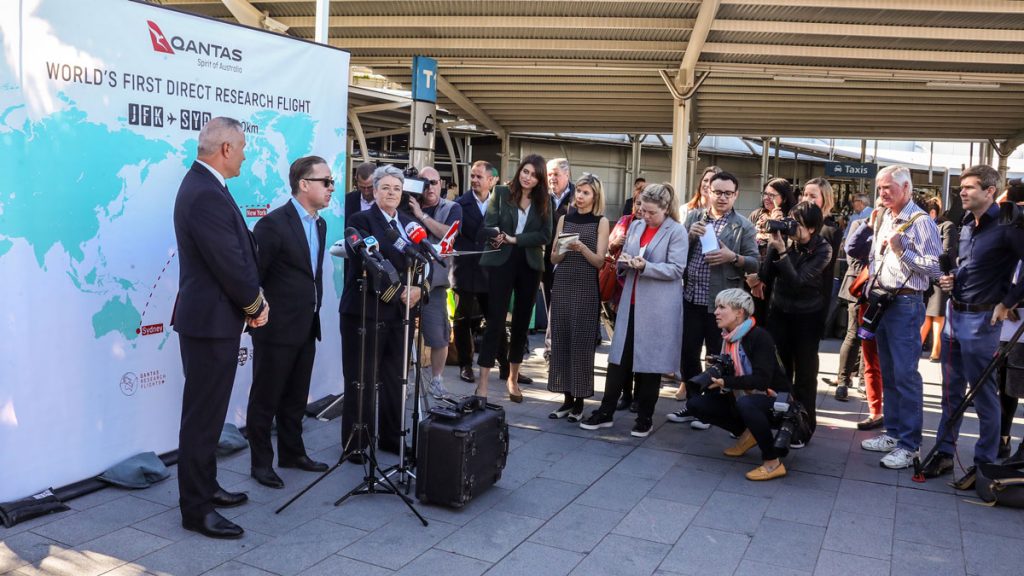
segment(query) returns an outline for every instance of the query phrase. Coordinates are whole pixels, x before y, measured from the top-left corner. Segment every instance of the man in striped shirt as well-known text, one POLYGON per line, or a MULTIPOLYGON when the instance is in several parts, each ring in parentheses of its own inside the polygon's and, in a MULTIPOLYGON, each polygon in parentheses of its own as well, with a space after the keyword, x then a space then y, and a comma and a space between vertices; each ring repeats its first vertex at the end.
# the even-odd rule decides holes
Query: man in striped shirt
POLYGON ((891 298, 876 331, 878 351, 883 383, 885 433, 862 442, 863 449, 888 453, 879 462, 884 467, 892 469, 908 468, 918 456, 922 438, 923 408, 923 383, 918 367, 921 346, 919 328, 924 319, 923 293, 940 274, 939 256, 942 251, 940 235, 934 222, 914 203, 910 169, 895 164, 880 170, 876 178, 876 190, 885 209, 875 232, 870 258, 871 290, 885 290, 891 298))

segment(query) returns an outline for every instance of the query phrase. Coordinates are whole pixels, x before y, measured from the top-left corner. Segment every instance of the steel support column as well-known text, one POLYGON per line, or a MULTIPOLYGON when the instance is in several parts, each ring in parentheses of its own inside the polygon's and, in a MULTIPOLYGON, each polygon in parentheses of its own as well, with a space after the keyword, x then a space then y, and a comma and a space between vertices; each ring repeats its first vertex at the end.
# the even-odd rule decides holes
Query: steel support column
POLYGON ((673 99, 673 137, 671 153, 671 182, 680 201, 688 196, 687 162, 689 129, 690 122, 689 113, 690 109, 688 100, 677 98, 673 99))

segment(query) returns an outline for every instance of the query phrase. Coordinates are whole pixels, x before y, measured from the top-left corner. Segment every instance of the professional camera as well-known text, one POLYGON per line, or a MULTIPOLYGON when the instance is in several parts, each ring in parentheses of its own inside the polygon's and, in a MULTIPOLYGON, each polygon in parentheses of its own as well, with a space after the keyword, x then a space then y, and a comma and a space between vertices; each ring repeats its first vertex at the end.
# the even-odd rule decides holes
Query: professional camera
POLYGON ((712 379, 720 379, 734 374, 734 365, 731 357, 727 355, 721 355, 709 354, 706 358, 706 370, 687 381, 687 384, 698 385, 702 391, 706 390, 711 384, 712 379))
POLYGON ((1007 196, 1006 201, 999 204, 1000 214, 998 221, 1000 225, 1013 225, 1024 229, 1024 211, 1018 203, 1024 202, 1024 181, 1018 178, 1009 180, 1007 187, 1007 196))
POLYGON ((862 340, 874 340, 880 321, 885 311, 892 301, 894 297, 891 293, 880 289, 875 289, 870 292, 868 296, 868 305, 857 331, 857 336, 862 340))
POLYGON ((797 229, 797 223, 795 219, 786 217, 781 219, 770 219, 765 222, 764 231, 769 233, 778 232, 785 236, 795 236, 797 229))
POLYGON ((418 170, 413 166, 409 166, 403 172, 403 194, 398 209, 410 215, 409 202, 410 197, 416 197, 418 201, 429 185, 428 180, 418 177, 418 170))
POLYGON ((773 408, 778 425, 778 431, 774 439, 774 448, 780 457, 784 457, 789 454, 791 444, 798 441, 803 443, 810 435, 810 428, 808 424, 808 416, 806 411, 796 400, 791 398, 785 393, 780 393, 773 408))

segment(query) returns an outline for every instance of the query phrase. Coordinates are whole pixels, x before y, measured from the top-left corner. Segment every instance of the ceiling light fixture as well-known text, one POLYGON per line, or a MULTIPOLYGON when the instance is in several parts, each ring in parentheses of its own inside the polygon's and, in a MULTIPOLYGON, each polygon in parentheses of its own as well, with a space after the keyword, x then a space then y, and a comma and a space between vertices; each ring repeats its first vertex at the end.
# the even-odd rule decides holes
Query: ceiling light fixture
POLYGON ((961 82, 939 81, 928 81, 925 86, 932 88, 945 88, 967 90, 984 90, 999 89, 1002 84, 987 82, 961 82))
POLYGON ((801 82, 824 83, 844 83, 845 79, 841 77, 829 76, 807 76, 785 75, 773 76, 773 80, 777 81, 801 83, 801 82))

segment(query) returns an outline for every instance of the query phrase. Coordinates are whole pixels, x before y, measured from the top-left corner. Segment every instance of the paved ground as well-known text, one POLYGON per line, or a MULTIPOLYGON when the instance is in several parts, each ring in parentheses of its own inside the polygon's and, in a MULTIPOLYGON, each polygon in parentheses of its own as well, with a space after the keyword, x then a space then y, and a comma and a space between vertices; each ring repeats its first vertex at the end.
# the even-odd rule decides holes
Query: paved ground
MULTIPOLYGON (((504 476, 496 486, 460 511, 420 505, 431 525, 424 529, 394 495, 361 496, 335 508, 332 501, 358 483, 362 469, 345 464, 279 516, 272 511, 316 476, 310 473, 281 469, 287 489, 271 491, 248 477, 249 457, 246 451, 220 461, 220 482, 229 489, 248 491, 251 502, 226 512, 247 530, 239 541, 213 541, 181 529, 174 478, 143 491, 104 490, 71 502, 72 511, 0 530, 0 574, 129 575, 133 574, 430 575, 525 574, 532 575, 671 574, 714 575, 987 575, 1024 573, 1024 512, 978 506, 971 494, 957 495, 941 481, 912 484, 909 472, 891 472, 878 467, 878 455, 861 452, 858 442, 869 435, 854 428, 866 405, 856 397, 847 403, 836 403, 823 383, 820 388, 819 427, 813 442, 787 459, 788 477, 767 483, 748 483, 742 474, 757 464, 756 449, 740 460, 720 454, 733 441, 721 430, 698 431, 662 420, 664 414, 678 407, 666 386, 658 405, 655 432, 642 442, 627 435, 633 421, 621 413, 613 428, 596 434, 545 416, 558 402, 543 386, 524 387, 525 404, 508 404, 512 449, 504 476)), ((335 463, 340 455, 339 420, 306 423, 306 443, 315 458, 335 463)), ((939 412, 937 386, 926 386, 926 435, 933 436, 939 412)), ((823 343, 822 376, 835 372, 837 340, 823 343)), ((545 364, 534 354, 525 371, 542 382, 545 364)), ((938 366, 921 362, 926 382, 938 382, 938 366)), ((451 389, 469 393, 469 386, 456 381, 454 369, 448 368, 451 389)), ((970 439, 977 425, 972 413, 964 427, 970 439)), ((970 446, 960 449, 961 462, 970 463, 970 446)))

